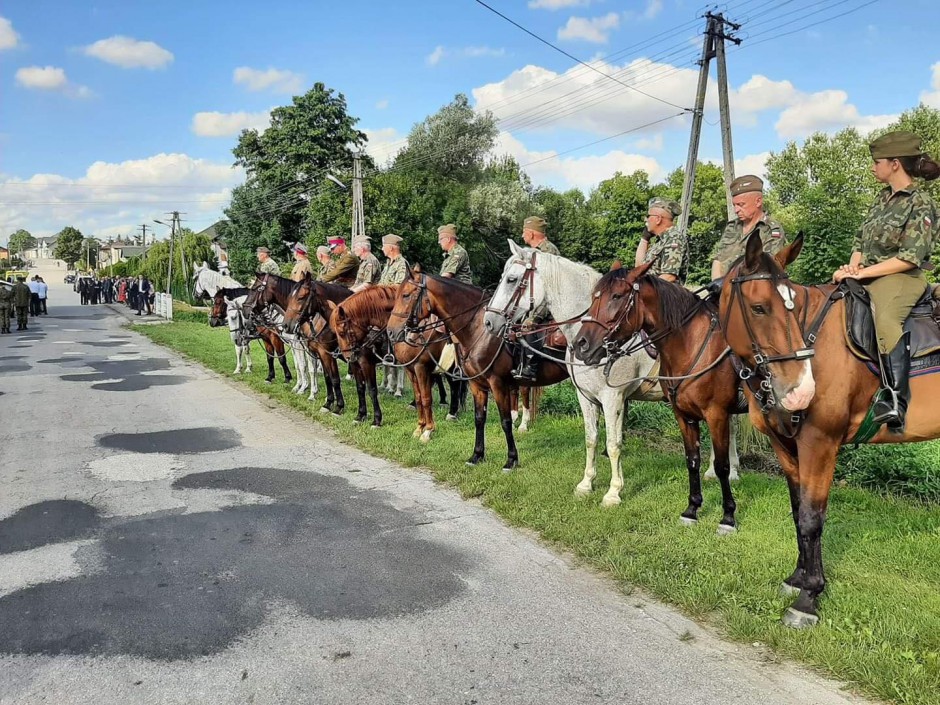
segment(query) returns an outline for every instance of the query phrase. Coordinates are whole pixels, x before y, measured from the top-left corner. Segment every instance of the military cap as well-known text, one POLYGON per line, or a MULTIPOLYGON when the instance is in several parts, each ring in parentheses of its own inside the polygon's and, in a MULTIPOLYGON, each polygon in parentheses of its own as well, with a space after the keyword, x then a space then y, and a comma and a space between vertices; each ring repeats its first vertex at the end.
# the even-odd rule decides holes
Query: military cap
POLYGON ((257 248, 256 249, 256 253, 261 254, 259 253, 270 254, 270 252, 269 248, 262 246, 257 248))
POLYGON ((917 135, 908 131, 894 131, 885 134, 872 141, 869 146, 870 151, 873 159, 894 158, 898 157, 919 156, 923 153, 921 138, 917 135))
POLYGON ((548 224, 546 220, 538 216, 531 216, 526 218, 523 224, 523 229, 532 230, 544 234, 546 227, 548 224))
POLYGON ((390 233, 382 237, 382 245, 398 245, 404 240, 400 236, 390 233))
POLYGON ((371 238, 367 235, 359 235, 352 240, 352 245, 366 243, 371 245, 371 238))
POLYGON ((295 253, 303 255, 308 255, 306 247, 303 243, 296 243, 293 248, 295 253))
POLYGON ((448 236, 457 238, 457 232, 456 225, 452 224, 447 224, 439 227, 438 232, 439 240, 441 237, 448 236))
POLYGON ((754 175, 744 175, 733 180, 730 185, 730 192, 732 197, 745 193, 752 192, 763 192, 763 181, 758 177, 754 175))
POLYGON ((676 201, 660 197, 655 197, 649 201, 648 208, 657 208, 667 211, 674 218, 678 217, 681 213, 681 207, 676 201))
POLYGON ((345 245, 345 239, 341 237, 333 237, 328 239, 328 244, 331 248, 340 245, 345 245))

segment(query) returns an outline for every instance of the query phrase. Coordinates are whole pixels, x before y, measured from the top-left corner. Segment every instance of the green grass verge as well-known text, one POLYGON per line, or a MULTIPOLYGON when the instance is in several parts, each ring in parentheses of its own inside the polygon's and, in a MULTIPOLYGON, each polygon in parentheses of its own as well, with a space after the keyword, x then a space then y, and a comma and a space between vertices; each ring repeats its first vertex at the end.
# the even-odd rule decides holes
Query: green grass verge
MULTIPOLYGON (((427 468, 439 482, 455 487, 467 497, 477 497, 512 525, 528 528, 612 576, 627 594, 637 585, 736 640, 762 643, 781 656, 793 658, 852 684, 863 692, 902 704, 940 705, 940 508, 848 487, 833 488, 825 541, 829 586, 821 606, 822 622, 813 630, 796 632, 780 626, 779 618, 788 603, 776 594, 781 580, 792 571, 795 559, 795 540, 784 481, 764 474, 747 473, 735 487, 741 530, 731 538, 714 535, 720 516, 720 493, 715 483, 707 483, 700 525, 680 528, 677 518, 686 503, 687 480, 674 423, 656 407, 638 404, 630 419, 649 430, 627 433, 623 458, 625 481, 622 506, 606 511, 598 505, 609 478, 609 467, 602 457, 595 495, 580 501, 571 494, 584 469, 583 428, 579 417, 541 415, 528 435, 517 436, 522 467, 508 476, 500 472, 506 449, 493 412, 487 428, 487 462, 471 469, 464 464, 472 448, 472 412, 448 423, 439 412, 437 435, 425 446, 411 438, 416 416, 403 402, 382 395, 385 424, 380 430, 352 424, 356 393, 347 383, 347 413, 342 419, 318 413, 320 405, 290 394, 285 384, 264 385, 266 363, 259 345, 253 345, 254 374, 233 378, 308 415, 354 445, 407 466, 427 468)), ((212 330, 203 323, 179 322, 160 326, 137 326, 135 330, 228 377, 235 364, 227 330, 212 330)))

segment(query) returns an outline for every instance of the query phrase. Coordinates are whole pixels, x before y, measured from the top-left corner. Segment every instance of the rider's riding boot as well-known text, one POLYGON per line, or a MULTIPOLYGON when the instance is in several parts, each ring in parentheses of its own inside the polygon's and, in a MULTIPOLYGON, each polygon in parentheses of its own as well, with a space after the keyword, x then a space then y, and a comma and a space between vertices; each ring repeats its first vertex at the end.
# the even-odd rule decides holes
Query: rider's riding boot
POLYGON ((539 361, 537 357, 538 353, 542 350, 544 343, 543 335, 539 334, 526 336, 525 341, 529 348, 523 347, 521 358, 521 363, 518 370, 515 375, 517 379, 525 381, 535 381, 537 374, 539 361))
POLYGON ((905 415, 910 399, 910 333, 906 332, 900 339, 890 354, 880 356, 883 380, 886 386, 879 393, 879 397, 874 406, 874 423, 885 424, 892 433, 904 433, 905 415))

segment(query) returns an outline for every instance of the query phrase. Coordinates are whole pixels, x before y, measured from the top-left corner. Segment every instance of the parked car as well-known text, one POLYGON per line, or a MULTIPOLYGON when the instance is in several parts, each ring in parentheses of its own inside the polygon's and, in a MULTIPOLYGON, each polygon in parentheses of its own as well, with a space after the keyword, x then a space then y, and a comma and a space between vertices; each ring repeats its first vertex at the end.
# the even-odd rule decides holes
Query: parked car
POLYGON ((66 274, 64 278, 64 283, 66 284, 70 284, 74 283, 75 279, 75 275, 73 274, 66 274))

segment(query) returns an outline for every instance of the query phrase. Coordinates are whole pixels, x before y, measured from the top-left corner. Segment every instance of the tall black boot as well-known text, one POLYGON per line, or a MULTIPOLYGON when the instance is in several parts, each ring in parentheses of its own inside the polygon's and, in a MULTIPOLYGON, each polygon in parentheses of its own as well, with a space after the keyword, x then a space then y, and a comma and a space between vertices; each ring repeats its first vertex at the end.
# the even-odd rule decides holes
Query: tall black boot
POLYGON ((521 381, 535 381, 537 376, 538 366, 540 361, 537 356, 544 346, 544 334, 538 334, 526 336, 525 341, 531 350, 523 345, 521 355, 521 364, 515 376, 521 381))
POLYGON ((880 393, 874 409, 874 422, 878 424, 886 424, 889 430, 895 433, 903 433, 905 426, 905 416, 910 400, 910 333, 906 332, 900 339, 893 350, 887 355, 882 354, 880 358, 883 381, 886 386, 880 393))

